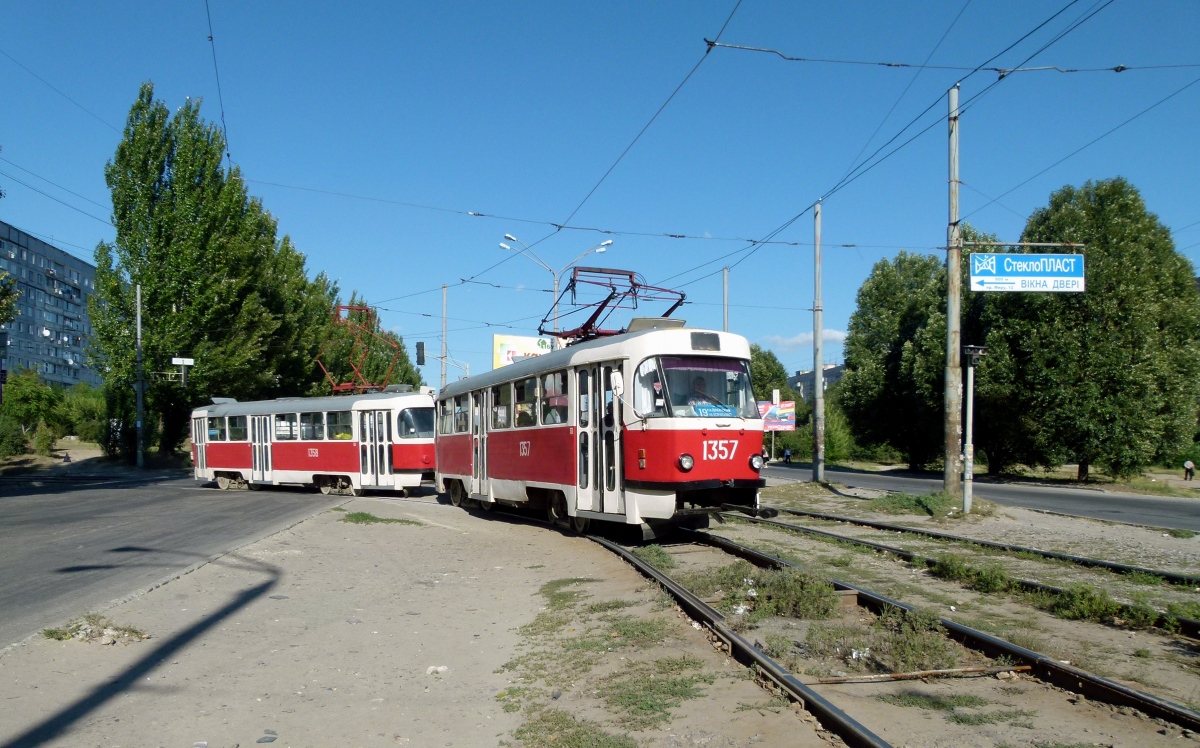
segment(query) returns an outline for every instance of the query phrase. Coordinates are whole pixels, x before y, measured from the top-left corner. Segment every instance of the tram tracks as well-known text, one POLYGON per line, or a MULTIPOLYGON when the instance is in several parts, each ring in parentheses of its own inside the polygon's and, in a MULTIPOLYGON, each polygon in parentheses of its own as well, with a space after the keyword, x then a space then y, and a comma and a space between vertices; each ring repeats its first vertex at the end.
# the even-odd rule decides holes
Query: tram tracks
MULTIPOLYGON (((900 547, 819 529, 781 521, 747 516, 737 513, 727 513, 726 518, 819 537, 841 543, 846 543, 888 554, 920 566, 936 568, 940 558, 900 547)), ((1200 621, 1185 616, 1149 609, 1143 604, 1132 604, 1120 603, 1116 611, 1120 616, 1129 619, 1147 620, 1148 625, 1200 639, 1200 621)), ((1007 578, 1004 583, 1028 592, 1062 597, 1064 588, 1030 579, 1016 578, 1007 578)), ((1141 573, 1162 577, 1166 572, 1138 567, 1124 567, 1141 573)), ((1080 565, 1114 569, 1110 567, 1101 567, 1105 562, 1095 559, 1081 559, 1092 562, 1080 565)), ((1045 557, 1051 559, 1055 555, 1048 552, 1038 552, 1045 557)), ((969 539, 954 537, 965 542, 974 542, 969 539)), ((978 543, 986 547, 998 544, 978 543)), ((900 532, 904 529, 897 526, 895 531, 900 532)), ((926 535, 937 536, 926 531, 926 535)), ((1113 563, 1112 567, 1123 567, 1113 563)))
MULTIPOLYGON (((648 577, 660 583, 690 616, 704 624, 731 653, 801 704, 827 728, 851 745, 888 745, 876 731, 850 715, 839 703, 864 704, 835 690, 839 687, 806 682, 764 651, 763 645, 740 632, 721 612, 663 570, 606 538, 589 537, 619 555, 648 577)), ((949 638, 997 663, 1027 665, 1036 680, 1108 705, 1134 710, 1164 723, 1170 722, 1188 730, 1200 731, 1200 713, 1168 700, 1091 673, 943 617, 939 622, 949 638)), ((682 530, 682 540, 711 547, 763 569, 801 568, 796 564, 707 532, 682 530)), ((831 578, 836 590, 854 594, 856 603, 882 617, 902 610, 904 616, 917 614, 915 607, 857 585, 831 578)), ((971 718, 985 721, 999 714, 1014 715, 1033 714, 1037 711, 1020 710, 960 715, 966 725, 971 718)), ((942 697, 915 694, 911 689, 902 695, 913 703, 934 703, 942 697)), ((1058 714, 1071 712, 1057 704, 1058 714)), ((1032 727, 1015 721, 1019 728, 1032 727)), ((1079 701, 1058 699, 1075 705, 1079 701)), ((976 703, 989 703, 978 698, 976 703)))

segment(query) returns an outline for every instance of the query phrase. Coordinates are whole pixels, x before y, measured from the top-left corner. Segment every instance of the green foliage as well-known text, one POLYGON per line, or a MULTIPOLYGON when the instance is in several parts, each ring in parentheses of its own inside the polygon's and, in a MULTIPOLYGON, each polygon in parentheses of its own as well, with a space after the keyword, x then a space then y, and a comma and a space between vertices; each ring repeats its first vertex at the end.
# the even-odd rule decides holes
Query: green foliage
POLYGON ((844 347, 846 372, 840 384, 840 401, 855 437, 864 443, 889 444, 904 455, 914 469, 934 460, 941 451, 944 350, 945 269, 940 259, 900 251, 894 259, 881 259, 858 291, 857 308, 851 317, 844 347))
POLYGON ((1173 537, 1183 539, 1190 539, 1196 536, 1196 532, 1182 528, 1168 528, 1167 533, 1173 537))
POLYGON ((33 432, 40 422, 54 422, 55 411, 62 399, 62 390, 55 388, 43 381, 38 373, 30 368, 10 375, 4 387, 3 403, 0 407, 0 412, 16 421, 26 434, 33 432))
POLYGON ((33 435, 33 447, 36 454, 44 456, 51 456, 55 440, 55 436, 52 430, 44 421, 40 421, 33 435))
POLYGON ((352 524, 395 524, 421 526, 423 523, 414 520, 397 518, 382 518, 366 512, 352 512, 344 515, 340 521, 352 524))
POLYGON ((599 693, 609 707, 625 714, 622 721, 625 725, 637 729, 645 729, 668 723, 671 718, 670 709, 679 707, 683 701, 704 696, 699 684, 712 684, 716 678, 703 672, 684 676, 687 671, 700 669, 703 664, 699 659, 686 656, 662 659, 648 666, 644 663, 633 663, 627 671, 614 675, 599 689, 599 693))
POLYGON ((1070 620, 1102 621, 1115 615, 1120 611, 1121 606, 1109 596, 1106 590, 1099 590, 1085 583, 1075 583, 1064 589, 1050 604, 1050 611, 1058 617, 1070 620))
POLYGON ((637 741, 627 735, 618 736, 607 733, 596 723, 577 719, 567 712, 559 709, 544 709, 538 711, 523 725, 513 732, 513 736, 528 748, 638 748, 637 741))
POLYGON ((93 387, 86 383, 80 382, 65 391, 54 415, 55 423, 62 435, 74 435, 83 441, 100 443, 103 437, 105 418, 105 396, 102 388, 93 387))
MULTIPOLYGON (((161 452, 173 452, 185 437, 191 408, 217 395, 247 400, 305 394, 319 388, 323 375, 314 360, 332 322, 331 311, 338 300, 338 286, 322 273, 310 279, 304 257, 287 236, 279 236, 277 223, 258 199, 250 196, 239 168, 222 169, 225 144, 219 128, 201 119, 199 100, 188 100, 172 114, 164 102, 155 99, 153 85, 145 83, 129 113, 123 138, 104 172, 112 197, 116 239, 96 247, 96 292, 88 302, 94 332, 91 364, 103 373, 108 392, 102 443, 108 451, 129 454, 133 441, 132 387, 135 379, 134 346, 135 287, 141 286, 145 371, 150 372, 146 394, 147 424, 163 423, 158 439, 161 452), (170 358, 183 355, 196 359, 185 386, 153 373, 173 370, 170 358)), ((403 354, 399 375, 412 380, 415 375, 403 354)))
POLYGON ((677 564, 675 560, 668 552, 663 549, 661 545, 654 544, 637 548, 632 551, 634 555, 657 569, 664 570, 675 568, 677 564))
POLYGON ((0 457, 11 457, 27 453, 29 449, 29 440, 23 428, 16 419, 0 412, 0 457))
POLYGON ((1086 244, 1087 292, 1067 294, 992 294, 984 316, 989 352, 979 369, 980 423, 1003 424, 1014 431, 1003 439, 981 445, 1002 462, 1054 465, 1077 461, 1082 479, 1094 463, 1115 477, 1137 474, 1154 460, 1190 445, 1196 427, 1200 380, 1200 300, 1191 263, 1176 250, 1168 228, 1149 212, 1139 192, 1122 177, 1063 188, 1052 195, 1048 206, 1032 214, 1021 239, 1030 242, 1077 242, 1086 244))
POLYGON ((799 414, 806 406, 802 397, 787 384, 788 371, 771 350, 763 348, 756 344, 752 344, 750 368, 752 386, 756 400, 771 402, 773 389, 779 389, 781 401, 795 400, 799 414))
POLYGON ((955 500, 941 493, 922 495, 916 495, 904 493, 890 493, 884 496, 871 499, 867 504, 867 510, 891 514, 899 514, 928 515, 932 517, 944 517, 956 504, 955 500))
POLYGON ((977 696, 965 694, 942 695, 938 694, 924 694, 916 692, 905 692, 897 694, 887 694, 876 696, 880 701, 903 707, 913 707, 929 711, 951 711, 959 707, 976 708, 987 706, 989 702, 977 696))
POLYGON ((807 619, 827 618, 837 609, 838 598, 832 586, 828 581, 798 569, 760 569, 745 561, 740 560, 728 565, 680 575, 679 581, 700 597, 722 596, 721 609, 728 612, 744 605, 746 622, 752 624, 772 616, 780 616, 807 619))

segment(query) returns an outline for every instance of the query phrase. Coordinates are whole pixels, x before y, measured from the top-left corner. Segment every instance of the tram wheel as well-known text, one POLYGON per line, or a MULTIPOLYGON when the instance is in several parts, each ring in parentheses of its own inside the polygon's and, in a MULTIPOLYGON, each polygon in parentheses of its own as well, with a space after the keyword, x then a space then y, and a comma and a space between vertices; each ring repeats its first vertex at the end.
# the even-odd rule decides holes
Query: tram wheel
POLYGON ((494 510, 497 506, 497 503, 493 501, 489 502, 484 500, 479 500, 477 503, 481 510, 489 512, 494 510))
POLYGON ((558 492, 553 492, 547 500, 547 519, 552 526, 556 526, 565 524, 569 521, 565 497, 564 495, 558 492))
POLYGON ((448 489, 451 504, 456 507, 462 507, 464 502, 465 492, 462 484, 459 480, 454 480, 449 483, 448 489))
POLYGON ((587 534, 591 519, 577 516, 570 518, 570 526, 573 531, 578 534, 583 535, 587 534))
POLYGON ((262 484, 258 484, 251 481, 247 482, 247 486, 248 490, 255 491, 261 490, 264 486, 262 484))
POLYGON ((320 492, 325 495, 331 495, 334 491, 334 487, 332 481, 327 478, 317 478, 317 486, 320 492))
POLYGON ((361 497, 365 495, 365 489, 361 488, 350 488, 350 495, 357 497, 361 497))
POLYGON ((218 475, 216 478, 217 487, 221 490, 229 490, 232 484, 232 480, 228 477, 223 475, 218 475))

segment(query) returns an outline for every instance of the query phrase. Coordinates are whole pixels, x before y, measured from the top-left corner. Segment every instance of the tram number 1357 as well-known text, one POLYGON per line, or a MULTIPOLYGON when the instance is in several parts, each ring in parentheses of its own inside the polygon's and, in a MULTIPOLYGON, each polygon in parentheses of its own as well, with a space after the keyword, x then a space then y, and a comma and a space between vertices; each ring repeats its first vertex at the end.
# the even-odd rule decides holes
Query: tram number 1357
POLYGON ((703 460, 729 460, 733 459, 738 445, 738 440, 705 440, 703 443, 703 460))

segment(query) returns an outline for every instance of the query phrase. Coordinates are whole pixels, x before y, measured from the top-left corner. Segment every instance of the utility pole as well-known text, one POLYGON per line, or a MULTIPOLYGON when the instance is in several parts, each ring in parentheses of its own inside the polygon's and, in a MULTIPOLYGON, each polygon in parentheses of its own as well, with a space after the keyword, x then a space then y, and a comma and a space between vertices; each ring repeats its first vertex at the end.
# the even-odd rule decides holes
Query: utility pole
POLYGON ((947 273, 946 350, 944 399, 944 494, 957 498, 962 495, 962 390, 961 345, 961 234, 959 222, 959 115, 958 107, 959 83, 948 91, 949 115, 949 212, 946 269, 947 273))
POLYGON ((442 320, 441 345, 440 389, 444 390, 447 384, 447 309, 447 285, 443 284, 442 289, 442 320))
POLYGON ((136 388, 136 463, 138 468, 144 468, 144 449, 143 432, 144 410, 144 387, 142 349, 142 316, 141 287, 139 283, 136 287, 136 373, 137 377, 136 388))
POLYGON ((813 313, 814 335, 814 368, 813 391, 814 395, 813 416, 813 460, 812 481, 819 483, 824 482, 825 444, 825 401, 823 381, 823 325, 821 243, 821 202, 815 204, 814 217, 815 281, 815 289, 813 313))
POLYGON ((729 289, 728 285, 729 277, 729 266, 723 267, 723 331, 729 332, 729 289))

